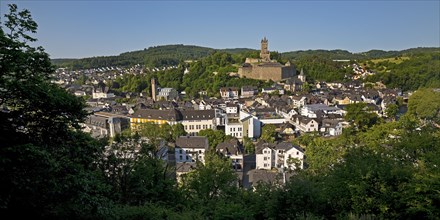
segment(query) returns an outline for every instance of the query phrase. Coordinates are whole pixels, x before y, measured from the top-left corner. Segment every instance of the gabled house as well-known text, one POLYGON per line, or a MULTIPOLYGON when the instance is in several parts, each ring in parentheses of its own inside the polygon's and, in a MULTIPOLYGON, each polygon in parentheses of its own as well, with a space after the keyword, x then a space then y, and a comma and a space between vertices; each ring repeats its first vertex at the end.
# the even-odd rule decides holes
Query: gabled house
POLYGON ((297 115, 292 117, 291 121, 296 127, 296 129, 302 132, 311 132, 318 131, 319 129, 319 124, 317 120, 312 118, 308 118, 303 116, 297 116, 297 115))
POLYGON ((181 121, 179 121, 184 127, 185 131, 190 135, 193 136, 197 136, 200 131, 200 130, 211 129, 216 130, 216 114, 215 110, 182 110, 181 112, 180 110, 181 116, 181 121))
POLYGON ((238 114, 234 115, 227 115, 227 117, 225 121, 225 134, 240 139, 244 138, 243 137, 243 131, 244 131, 243 127, 244 127, 242 122, 240 119, 238 114))
POLYGON ((333 99, 333 101, 332 99, 333 104, 340 105, 345 105, 350 104, 350 100, 349 96, 340 94, 341 95, 336 95, 333 99))
POLYGON ((277 113, 282 116, 286 119, 289 120, 293 115, 297 115, 298 113, 292 108, 287 106, 283 106, 285 107, 277 108, 276 111, 277 113))
POLYGON ((241 171, 242 170, 244 166, 244 162, 243 158, 244 150, 242 146, 238 140, 236 139, 231 139, 231 140, 220 143, 217 145, 216 150, 220 153, 226 157, 231 159, 232 164, 232 168, 237 171, 241 171))
POLYGON ((238 104, 232 103, 227 103, 226 106, 226 113, 229 114, 236 114, 240 111, 239 110, 238 104))
POLYGON ((292 104, 295 108, 300 108, 305 105, 307 104, 307 97, 305 96, 291 96, 292 104))
POLYGON ((361 95, 357 94, 351 94, 348 96, 350 100, 349 102, 350 104, 354 103, 358 103, 362 102, 362 98, 361 95))
POLYGON ((294 92, 302 91, 303 83, 300 79, 296 78, 292 78, 294 79, 287 79, 284 85, 284 89, 287 91, 294 92))
POLYGON ((293 125, 289 123, 283 123, 285 124, 278 125, 276 129, 276 131, 280 133, 281 135, 285 135, 289 136, 290 135, 294 135, 295 133, 295 129, 294 125, 293 125))
POLYGON ((256 158, 256 169, 262 169, 269 170, 273 167, 275 167, 275 154, 274 145, 270 143, 268 143, 264 141, 260 141, 256 144, 255 148, 256 158))
POLYGON ((362 101, 368 103, 374 104, 378 104, 379 102, 380 97, 378 92, 374 90, 370 90, 365 92, 361 95, 361 97, 362 101))
POLYGON ((178 138, 177 139, 175 145, 175 159, 176 163, 201 161, 203 164, 205 160, 205 153, 209 148, 208 138, 207 137, 197 136, 182 136, 178 138))
POLYGON ((343 128, 342 124, 339 120, 331 119, 323 119, 322 122, 320 129, 320 132, 324 134, 326 136, 337 136, 342 134, 342 128, 343 128))
POLYGON ((174 100, 178 98, 179 94, 177 90, 173 88, 159 88, 156 96, 156 100, 174 100))
POLYGON ((113 93, 109 91, 109 87, 105 86, 106 87, 98 87, 93 90, 92 94, 92 98, 95 99, 102 99, 113 98, 115 97, 114 93, 113 93))
POLYGON ((241 98, 247 98, 252 97, 258 94, 258 88, 254 86, 243 86, 241 89, 241 98))
POLYGON ((83 124, 83 131, 90 133, 92 137, 114 137, 121 132, 129 127, 129 118, 121 115, 118 115, 106 112, 96 112, 92 115, 89 115, 86 119, 83 124))
POLYGON ((304 167, 304 151, 301 147, 291 144, 293 143, 287 142, 281 142, 275 146, 275 163, 277 168, 280 169, 290 169, 292 170, 296 168, 303 169, 304 167))
POLYGON ((223 87, 221 88, 220 89, 220 94, 223 99, 238 99, 239 97, 239 92, 238 88, 234 87, 223 87))

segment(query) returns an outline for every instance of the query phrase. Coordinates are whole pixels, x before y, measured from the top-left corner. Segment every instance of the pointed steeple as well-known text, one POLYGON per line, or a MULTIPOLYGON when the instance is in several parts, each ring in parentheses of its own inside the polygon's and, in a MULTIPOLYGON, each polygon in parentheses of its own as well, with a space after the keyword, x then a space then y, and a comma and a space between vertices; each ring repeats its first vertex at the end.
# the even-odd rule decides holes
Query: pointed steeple
POLYGON ((298 78, 301 82, 305 83, 303 82, 306 82, 306 75, 305 77, 303 69, 302 67, 299 76, 298 74, 298 78))

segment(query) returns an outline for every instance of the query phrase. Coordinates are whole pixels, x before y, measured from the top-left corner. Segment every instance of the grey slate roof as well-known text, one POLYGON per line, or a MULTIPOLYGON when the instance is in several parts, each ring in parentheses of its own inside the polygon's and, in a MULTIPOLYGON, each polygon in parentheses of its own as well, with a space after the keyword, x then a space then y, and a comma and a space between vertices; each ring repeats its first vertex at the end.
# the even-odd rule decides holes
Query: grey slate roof
POLYGON ((243 154, 243 149, 237 139, 231 139, 231 140, 220 143, 217 145, 216 149, 226 156, 229 155, 236 155, 243 154))
POLYGON ((176 163, 176 172, 182 172, 186 173, 191 171, 192 170, 196 168, 196 163, 194 162, 186 162, 182 163, 176 163))
POLYGON ((175 142, 176 147, 185 148, 194 148, 203 149, 207 150, 209 146, 208 139, 207 137, 201 136, 182 136, 178 138, 177 137, 176 144, 175 142))
POLYGON ((293 143, 287 142, 280 142, 282 143, 278 143, 275 147, 275 149, 280 150, 284 150, 286 151, 291 149, 294 148, 299 151, 301 152, 305 152, 304 151, 301 147, 291 144, 293 143))
POLYGON ((275 146, 274 144, 266 142, 266 141, 261 140, 255 144, 255 153, 258 154, 262 154, 263 149, 267 147, 272 148, 272 150, 275 146))
POLYGON ((178 121, 182 119, 182 114, 181 116, 180 112, 175 109, 158 110, 156 109, 138 109, 133 115, 133 117, 161 120, 174 121, 178 121))
POLYGON ((206 120, 215 118, 215 110, 211 109, 213 110, 184 110, 180 111, 182 116, 182 120, 206 120))
POLYGON ((107 126, 107 118, 99 116, 94 115, 89 115, 85 121, 85 123, 90 125, 97 126, 102 128, 106 128, 107 126))

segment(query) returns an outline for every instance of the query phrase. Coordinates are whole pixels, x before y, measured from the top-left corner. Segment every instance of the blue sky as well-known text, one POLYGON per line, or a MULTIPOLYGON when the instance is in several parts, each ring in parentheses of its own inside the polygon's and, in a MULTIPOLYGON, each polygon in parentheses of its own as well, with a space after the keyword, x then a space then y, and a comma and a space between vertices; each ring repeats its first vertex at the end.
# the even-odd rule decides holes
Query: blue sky
POLYGON ((2 17, 8 11, 7 4, 16 3, 20 9, 29 9, 34 19, 38 23, 37 44, 43 46, 52 58, 74 58, 109 55, 116 55, 123 52, 138 50, 158 45, 177 44, 195 45, 216 48, 259 48, 259 42, 265 35, 269 40, 269 50, 281 52, 314 49, 341 49, 357 52, 367 51, 373 49, 398 50, 416 47, 440 47, 440 1, 347 1, 190 1, 157 1, 153 0, 121 1, 76 1, 72 0, 48 1, 39 0, 29 1, 6 1, 2 0, 0 4, 2 17))

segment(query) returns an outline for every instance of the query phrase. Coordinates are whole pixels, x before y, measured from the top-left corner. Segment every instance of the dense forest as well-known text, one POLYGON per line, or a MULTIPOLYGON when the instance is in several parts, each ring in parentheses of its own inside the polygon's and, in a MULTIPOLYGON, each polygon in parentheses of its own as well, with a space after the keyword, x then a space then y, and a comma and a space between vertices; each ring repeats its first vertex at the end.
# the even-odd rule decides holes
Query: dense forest
MULTIPOLYGON (((60 67, 67 67, 73 69, 84 69, 115 66, 124 67, 129 67, 138 64, 144 65, 147 67, 159 67, 177 65, 183 61, 188 60, 196 60, 208 56, 216 51, 215 49, 197 46, 185 45, 180 44, 178 45, 171 45, 157 46, 146 48, 144 50, 121 53, 119 56, 106 56, 77 59, 52 59, 52 63, 60 67)), ((218 51, 226 52, 232 54, 249 52, 254 50, 243 48, 236 48, 232 49, 223 49, 218 51)))
MULTIPOLYGON (((0 210, 2 219, 26 217, 52 219, 341 219, 437 219, 440 214, 440 132, 439 91, 427 88, 416 91, 408 102, 408 113, 397 121, 387 122, 378 120, 366 121, 356 121, 361 115, 350 116, 355 123, 338 138, 328 139, 310 135, 302 136, 298 141, 306 150, 308 168, 304 170, 295 170, 292 177, 285 185, 261 184, 251 191, 236 187, 236 177, 230 167, 231 162, 212 151, 207 154, 205 164, 198 164, 195 170, 182 178, 178 184, 173 175, 172 169, 156 156, 158 152, 158 139, 171 140, 183 132, 181 127, 173 126, 157 128, 149 125, 138 133, 125 133, 111 140, 96 140, 79 130, 79 125, 86 117, 84 101, 72 95, 48 80, 55 69, 44 49, 31 47, 28 43, 37 40, 29 34, 36 32, 37 27, 28 10, 19 11, 16 5, 10 5, 10 11, 0 31, 0 89, 0 144, 0 174, 2 181, 0 192, 0 210), (141 136, 147 137, 152 141, 146 142, 141 136)), ((194 73, 203 73, 208 67, 219 64, 219 68, 234 62, 226 53, 217 53, 220 61, 206 60, 191 68, 194 73)))
POLYGON ((391 88, 399 88, 405 91, 413 91, 422 87, 440 88, 440 48, 436 52, 425 52, 406 54, 390 59, 369 60, 365 62, 365 66, 378 74, 369 77, 366 81, 375 82, 380 81, 391 88))

